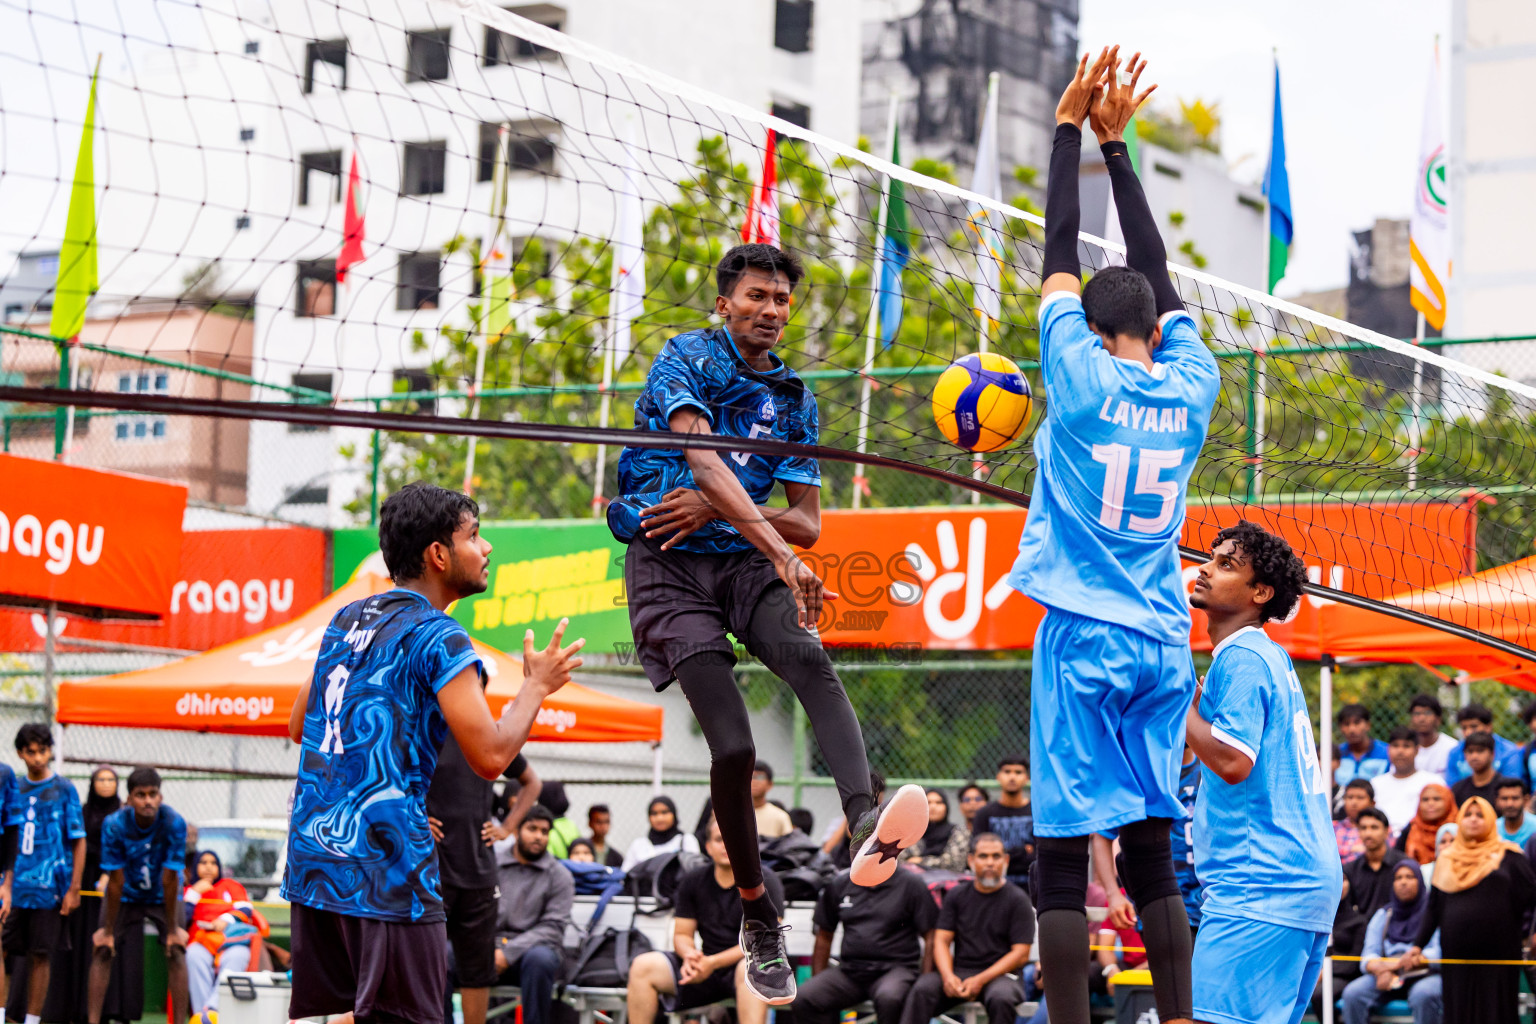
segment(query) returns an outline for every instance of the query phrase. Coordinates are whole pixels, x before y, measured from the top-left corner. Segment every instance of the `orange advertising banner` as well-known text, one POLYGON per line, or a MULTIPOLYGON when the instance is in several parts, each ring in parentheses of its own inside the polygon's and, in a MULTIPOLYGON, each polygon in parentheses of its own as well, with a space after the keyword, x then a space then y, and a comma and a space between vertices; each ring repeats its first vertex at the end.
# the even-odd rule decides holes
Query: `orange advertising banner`
MULTIPOLYGON (((169 614, 160 622, 132 623, 100 622, 59 615, 54 622, 55 637, 65 645, 78 639, 199 652, 285 623, 324 597, 325 532, 306 527, 276 527, 245 530, 192 531, 181 534, 180 572, 172 587, 169 614)), ((40 610, 0 608, 0 651, 41 651, 47 624, 40 610)))
MULTIPOLYGON (((847 648, 871 647, 895 654, 926 649, 988 650, 1030 648, 1044 609, 1007 585, 1026 515, 1023 509, 964 507, 824 512, 821 538, 805 559, 840 596, 823 615, 820 632, 826 645, 847 648)), ((1445 582, 1466 574, 1475 519, 1469 506, 1443 503, 1386 506, 1338 504, 1279 505, 1262 509, 1191 505, 1184 542, 1204 548, 1219 529, 1247 515, 1287 538, 1302 556, 1314 581, 1371 598, 1445 582)), ((1270 625, 1271 634, 1297 657, 1316 658, 1319 620, 1330 602, 1308 596, 1290 622, 1270 625)), ((1202 616, 1197 613, 1191 642, 1199 649, 1209 649, 1202 616)), ((1185 587, 1193 582, 1195 567, 1184 565, 1185 587)))
POLYGON ((187 496, 186 487, 157 480, 0 454, 0 602, 40 605, 53 600, 65 610, 101 617, 154 618, 166 615, 180 564, 182 522, 187 496))

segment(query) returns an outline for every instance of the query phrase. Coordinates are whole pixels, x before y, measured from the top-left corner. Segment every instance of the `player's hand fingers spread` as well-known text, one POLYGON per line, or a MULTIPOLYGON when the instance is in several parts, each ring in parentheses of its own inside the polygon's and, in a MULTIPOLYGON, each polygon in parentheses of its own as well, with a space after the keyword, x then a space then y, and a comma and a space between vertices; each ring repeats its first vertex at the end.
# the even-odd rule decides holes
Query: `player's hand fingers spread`
POLYGON ((545 649, 551 653, 560 651, 560 642, 569 623, 569 618, 562 618, 555 628, 550 641, 549 646, 545 649))
POLYGON ((528 660, 534 657, 536 653, 534 633, 532 629, 528 629, 525 634, 524 643, 524 660, 525 676, 528 671, 528 660))
POLYGON ((1133 112, 1141 107, 1154 91, 1158 88, 1157 84, 1153 84, 1143 91, 1135 100, 1132 108, 1133 112))
POLYGON ((559 653, 562 658, 567 659, 576 652, 584 647, 586 641, 583 637, 577 639, 570 645, 561 649, 559 653))

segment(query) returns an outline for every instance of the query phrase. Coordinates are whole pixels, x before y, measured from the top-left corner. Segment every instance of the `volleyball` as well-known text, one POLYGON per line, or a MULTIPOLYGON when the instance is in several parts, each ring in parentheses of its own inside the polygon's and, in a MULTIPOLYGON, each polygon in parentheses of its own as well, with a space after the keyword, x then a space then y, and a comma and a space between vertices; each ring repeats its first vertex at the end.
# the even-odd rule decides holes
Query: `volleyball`
POLYGON ((940 429, 951 443, 970 451, 989 452, 1004 448, 1016 440, 1029 420, 1032 404, 1030 387, 1014 361, 998 353, 967 354, 957 360, 940 376, 932 396, 933 414, 940 429))

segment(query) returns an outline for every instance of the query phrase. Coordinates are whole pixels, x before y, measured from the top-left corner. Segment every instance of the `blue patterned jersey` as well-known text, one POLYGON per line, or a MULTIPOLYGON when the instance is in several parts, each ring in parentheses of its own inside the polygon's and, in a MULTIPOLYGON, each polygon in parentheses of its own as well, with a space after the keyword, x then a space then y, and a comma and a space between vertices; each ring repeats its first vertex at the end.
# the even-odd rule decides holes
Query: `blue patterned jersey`
POLYGON ((1165 314, 1152 370, 1108 354, 1087 323, 1079 296, 1057 291, 1039 305, 1042 374, 1046 395, 1046 417, 1034 440, 1038 466, 1020 550, 1008 583, 1043 605, 1130 628, 1167 644, 1188 644, 1191 620, 1182 586, 1177 546, 1184 522, 1187 485, 1201 451, 1220 384, 1218 365, 1186 312, 1165 314))
POLYGON ((1185 817, 1171 824, 1171 851, 1177 879, 1191 925, 1199 925, 1203 891, 1195 870, 1193 834, 1193 812, 1199 789, 1201 774, 1201 763, 1197 759, 1181 765, 1179 781, 1178 797, 1185 810, 1185 817))
POLYGON ((295 788, 282 896, 291 902, 344 915, 407 923, 444 920, 438 864, 426 813, 425 798, 447 730, 435 695, 469 665, 483 667, 464 627, 411 590, 395 589, 341 608, 327 628, 316 661, 304 719, 301 759, 295 788))
MULTIPOLYGON (((746 438, 769 438, 807 445, 816 445, 819 433, 816 399, 792 370, 770 351, 771 371, 757 371, 745 363, 726 329, 716 328, 682 334, 671 338, 651 366, 644 389, 635 406, 635 429, 667 432, 671 415, 682 407, 701 410, 714 434, 746 438)), ((608 522, 615 537, 626 544, 640 533, 640 513, 677 487, 698 488, 681 449, 625 447, 618 461, 619 496, 608 507, 608 522)), ((721 457, 756 504, 766 504, 777 480, 820 486, 819 466, 815 458, 720 452, 721 457)), ((727 521, 716 518, 679 543, 676 549, 717 554, 749 550, 753 546, 727 521)))
POLYGON ((73 843, 86 837, 79 796, 73 784, 55 773, 41 782, 33 782, 25 774, 15 779, 15 798, 7 825, 19 828, 13 883, 13 906, 30 909, 51 909, 59 907, 72 879, 74 854, 73 843))
POLYGON ((1211 724, 1213 737, 1251 758, 1254 767, 1244 781, 1231 785, 1203 766, 1195 813, 1195 868, 1206 893, 1201 912, 1258 920, 1314 932, 1331 932, 1343 878, 1330 814, 1328 793, 1299 679, 1287 653, 1261 629, 1249 626, 1228 637, 1216 647, 1199 703, 1199 714, 1211 724))
POLYGON ((104 818, 101 833, 101 871, 106 872, 122 870, 124 874, 122 896, 123 903, 159 905, 164 903, 163 872, 169 870, 180 875, 185 865, 187 827, 184 818, 170 807, 162 805, 149 827, 141 827, 132 806, 125 806, 104 818))

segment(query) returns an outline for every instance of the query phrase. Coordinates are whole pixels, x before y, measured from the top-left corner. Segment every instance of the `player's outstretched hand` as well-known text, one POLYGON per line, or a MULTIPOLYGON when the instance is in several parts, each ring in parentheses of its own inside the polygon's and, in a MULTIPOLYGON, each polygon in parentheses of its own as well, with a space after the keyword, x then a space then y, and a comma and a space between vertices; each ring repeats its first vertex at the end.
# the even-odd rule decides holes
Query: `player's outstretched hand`
POLYGON ((659 503, 641 511, 641 525, 649 539, 671 532, 671 536, 661 544, 662 550, 668 550, 718 516, 716 511, 700 490, 678 487, 667 493, 659 503))
POLYGON ((791 590, 796 602, 799 625, 803 628, 814 631, 821 614, 824 602, 830 599, 836 599, 839 595, 825 587, 821 580, 799 556, 793 553, 777 567, 778 574, 791 590))
POLYGON ((562 618, 555 628, 548 646, 541 650, 536 649, 533 630, 526 630, 524 644, 524 673, 527 680, 539 693, 541 698, 554 692, 570 681, 571 672, 583 664, 583 659, 574 656, 585 644, 585 638, 578 639, 568 646, 561 648, 560 644, 569 622, 568 618, 562 618))
POLYGON ((1070 124, 1080 127, 1102 90, 1104 74, 1108 66, 1109 50, 1106 46, 1090 68, 1086 52, 1080 59, 1074 77, 1062 95, 1056 113, 1057 124, 1070 124))
POLYGON ((1117 46, 1111 50, 1105 82, 1098 99, 1090 108, 1088 116, 1092 128, 1100 144, 1112 141, 1123 141, 1124 130, 1135 113, 1157 88, 1156 83, 1137 93, 1137 86, 1147 64, 1139 52, 1132 55, 1125 67, 1125 79, 1121 73, 1117 46))

